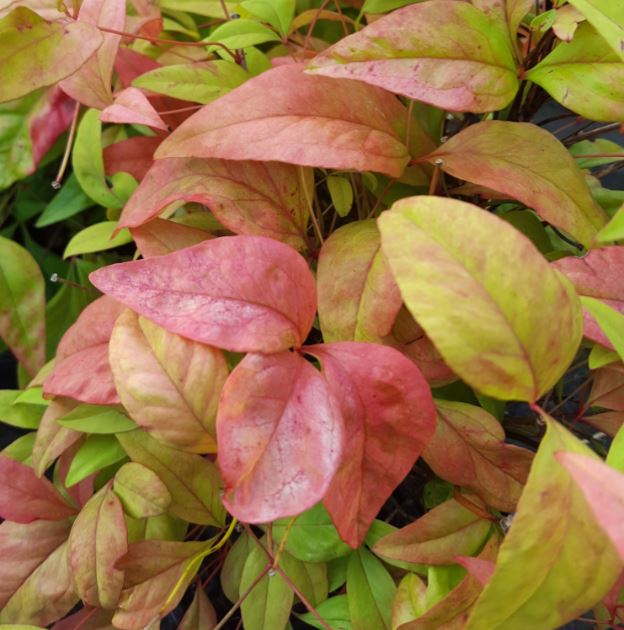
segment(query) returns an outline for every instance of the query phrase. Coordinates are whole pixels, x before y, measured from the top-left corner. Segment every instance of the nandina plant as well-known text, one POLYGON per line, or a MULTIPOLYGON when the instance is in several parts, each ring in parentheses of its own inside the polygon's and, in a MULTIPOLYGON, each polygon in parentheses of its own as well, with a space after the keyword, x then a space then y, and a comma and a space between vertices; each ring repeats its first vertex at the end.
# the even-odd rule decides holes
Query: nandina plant
POLYGON ((612 188, 624 161, 618 138, 624 118, 624 7, 619 0, 260 0, 226 1, 25 0, 0 3, 0 228, 0 336, 19 363, 20 389, 0 391, 0 421, 24 430, 0 455, 0 623, 59 630, 352 628, 356 630, 555 629, 581 616, 603 630, 624 623, 624 239, 624 192, 612 188))

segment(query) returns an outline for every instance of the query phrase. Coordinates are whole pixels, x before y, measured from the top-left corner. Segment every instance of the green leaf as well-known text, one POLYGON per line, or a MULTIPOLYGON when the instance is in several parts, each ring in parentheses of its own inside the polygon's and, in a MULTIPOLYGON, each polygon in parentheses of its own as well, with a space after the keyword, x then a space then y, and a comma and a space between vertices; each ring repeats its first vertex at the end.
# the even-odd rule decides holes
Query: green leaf
POLYGON ((122 502, 125 512, 133 518, 144 518, 152 516, 158 516, 164 513, 171 502, 171 496, 166 486, 152 470, 138 463, 131 462, 122 466, 115 475, 113 489, 122 502))
POLYGON ((17 397, 15 401, 17 403, 24 403, 33 405, 48 406, 50 401, 43 398, 42 390, 42 386, 34 386, 27 389, 21 392, 17 397))
POLYGON ((111 435, 93 435, 88 437, 76 453, 71 463, 65 482, 66 486, 70 487, 84 479, 93 473, 105 467, 120 461, 126 457, 125 452, 115 437, 111 435))
POLYGON ((16 427, 27 429, 36 429, 46 408, 36 404, 20 403, 16 402, 22 393, 20 390, 0 390, 0 422, 16 427))
POLYGON ((272 533, 275 541, 280 544, 286 536, 285 548, 293 557, 306 562, 325 562, 347 554, 351 551, 350 547, 340 539, 339 535, 322 503, 320 503, 294 518, 279 519, 273 522, 272 533))
POLYGON ((624 147, 612 141, 605 138, 599 138, 595 140, 585 140, 574 144, 569 147, 569 152, 576 157, 576 164, 581 169, 588 169, 603 165, 624 161, 624 147), (613 154, 623 156, 621 157, 590 157, 594 154, 613 154), (588 154, 586 159, 581 157, 588 154))
POLYGON ((13 101, 41 87, 56 83, 79 69, 83 64, 97 49, 102 41, 102 36, 96 28, 82 21, 60 22, 47 22, 36 13, 25 7, 18 7, 0 20, 0 84, 2 88, 0 102, 13 101))
MULTIPOLYGON (((223 8, 224 4, 221 0, 159 0, 159 7, 163 9, 196 14, 202 16, 224 19, 224 12, 223 8)), ((226 6, 229 15, 236 9, 236 3, 228 2, 226 6)))
POLYGON ((242 67, 230 61, 224 60, 216 60, 192 65, 186 64, 165 66, 152 70, 141 75, 132 82, 133 86, 169 96, 198 103, 206 104, 222 96, 248 79, 249 75, 242 67))
POLYGON ((364 547, 361 547, 350 556, 347 571, 347 591, 348 605, 354 630, 369 630, 374 627, 376 630, 391 629, 391 621, 392 605, 396 589, 394 582, 380 561, 364 547))
POLYGON ((283 36, 288 35, 291 29, 291 24, 295 13, 296 5, 295 0, 245 0, 240 4, 243 8, 251 13, 262 21, 267 22, 283 36))
POLYGON ((30 375, 34 376, 45 362, 45 289, 43 277, 38 265, 28 251, 13 241, 0 236, 0 336, 30 375))
POLYGON ((59 425, 78 431, 94 434, 111 434, 134 430, 137 428, 136 424, 124 414, 112 407, 87 404, 81 404, 74 409, 68 414, 57 420, 59 425))
POLYGON ((606 462, 608 465, 624 473, 624 429, 620 428, 612 442, 607 455, 606 462))
POLYGON ((457 200, 434 197, 413 197, 400 200, 378 220, 382 236, 382 248, 400 288, 405 304, 450 367, 467 383, 484 394, 503 400, 536 400, 559 380, 574 358, 582 336, 582 319, 580 303, 570 282, 550 266, 527 238, 501 219, 475 206, 457 200), (556 317, 544 317, 544 313, 557 312, 556 317))
POLYGON ((596 458, 587 447, 558 423, 543 414, 548 429, 537 451, 526 486, 509 530, 500 548, 495 571, 478 600, 465 630, 513 630, 557 628, 579 616, 607 594, 621 570, 621 563, 611 543, 601 531, 581 492, 568 473, 555 458, 556 453, 562 451, 584 454, 596 458))
POLYGON ((19 437, 12 442, 0 452, 0 455, 7 457, 16 461, 30 465, 31 461, 32 453, 36 437, 36 432, 33 431, 19 437))
POLYGON ((93 201, 84 193, 74 173, 72 173, 64 183, 62 187, 49 203, 36 222, 36 227, 44 227, 59 222, 76 215, 83 210, 93 205, 93 201))
POLYGON ((333 175, 327 177, 327 184, 333 205, 337 213, 340 217, 344 217, 348 215, 351 209, 353 202, 353 190, 350 181, 346 178, 341 176, 333 175))
POLYGON ((619 58, 589 24, 580 24, 572 42, 560 44, 536 66, 530 69, 526 74, 526 78, 544 88, 553 98, 566 107, 591 120, 608 122, 624 120, 624 65, 619 58))
POLYGON ((369 13, 376 14, 387 13, 391 11, 416 2, 421 0, 366 0, 361 10, 362 13, 369 13))
POLYGON ((206 41, 214 41, 222 43, 231 49, 241 49, 272 41, 280 41, 280 37, 272 30, 255 21, 243 18, 243 19, 230 20, 219 26, 206 38, 206 41))
POLYGON ((606 243, 619 240, 624 239, 624 204, 617 211, 610 221, 597 235, 597 240, 601 243, 606 243))
POLYGON ((228 552, 219 576, 222 589, 227 598, 233 603, 239 599, 240 593, 241 576, 247 559, 256 543, 244 531, 234 543, 228 552))
POLYGON ((590 22, 615 53, 624 61, 624 4, 619 0, 568 0, 569 4, 573 6, 584 15, 586 19, 590 22))
POLYGON ((117 235, 112 236, 117 226, 117 221, 106 221, 86 227, 71 238, 65 249, 63 257, 66 258, 83 254, 103 251, 115 248, 128 243, 132 242, 132 236, 128 230, 124 228, 117 235))
POLYGON ((623 315, 600 300, 591 297, 581 296, 580 299, 583 306, 594 318, 613 346, 618 354, 621 360, 624 361, 624 315, 623 315))
POLYGON ((590 370, 594 370, 606 365, 610 364, 619 360, 619 355, 615 352, 599 344, 595 344, 590 352, 588 359, 588 365, 590 370))
MULTIPOLYGON (((320 616, 328 623, 330 627, 343 630, 353 630, 350 613, 349 612, 348 599, 346 595, 338 595, 328 599, 317 606, 316 609, 320 616)), ((324 630, 325 626, 321 625, 315 616, 309 612, 297 616, 309 625, 320 630, 324 630)))

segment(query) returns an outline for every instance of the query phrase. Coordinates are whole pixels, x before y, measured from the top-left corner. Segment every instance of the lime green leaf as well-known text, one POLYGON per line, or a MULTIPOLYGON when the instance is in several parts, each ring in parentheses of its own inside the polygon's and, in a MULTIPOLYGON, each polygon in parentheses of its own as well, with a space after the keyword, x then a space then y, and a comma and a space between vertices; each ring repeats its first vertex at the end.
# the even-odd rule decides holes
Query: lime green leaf
POLYGON ((86 227, 71 238, 64 251, 64 258, 89 253, 98 252, 115 248, 128 243, 132 242, 132 236, 128 229, 123 229, 113 237, 117 225, 117 221, 106 221, 86 227))
POLYGON ((382 563, 364 547, 361 547, 350 556, 347 571, 347 591, 348 605, 354 630, 369 630, 373 627, 377 630, 390 630, 392 605, 396 590, 394 582, 382 563))
MULTIPOLYGON (((328 599, 315 607, 320 616, 328 623, 331 628, 339 628, 342 630, 353 630, 348 603, 348 597, 345 595, 338 595, 328 599)), ((312 613, 308 612, 297 616, 307 624, 320 630, 325 630, 326 626, 322 625, 312 613)))
MULTIPOLYGON (((193 13, 202 16, 224 19, 224 12, 223 8, 224 4, 221 0, 159 0, 159 8, 166 9, 180 12, 193 13)), ((231 2, 227 2, 226 6, 229 16, 235 9, 237 3, 231 2)))
POLYGON ((596 140, 585 140, 574 144, 569 147, 569 151, 576 159, 576 163, 579 168, 584 169, 594 168, 598 166, 624 161, 624 147, 612 141, 605 138, 600 138, 596 140), (594 154, 612 154, 619 157, 590 157, 594 154), (583 159, 584 154, 589 156, 583 159))
POLYGON ((605 462, 610 466, 624 473, 624 429, 620 428, 612 442, 605 462))
POLYGON ((171 502, 171 496, 166 486, 152 470, 138 463, 130 462, 122 466, 115 475, 113 489, 120 499, 127 514, 134 518, 142 518, 161 515, 165 512, 171 502))
POLYGON ((571 43, 561 43, 536 66, 527 72, 526 78, 544 88, 553 98, 566 107, 589 119, 597 121, 624 121, 624 64, 608 45, 588 23, 580 24, 571 43))
POLYGON ((24 403, 18 403, 17 400, 23 392, 16 390, 0 390, 0 422, 13 426, 26 429, 36 429, 39 425, 42 416, 45 410, 41 405, 24 403))
POLYGON ((69 23, 47 22, 34 12, 25 7, 19 7, 0 20, 0 83, 2 87, 0 102, 12 101, 41 87, 58 82, 78 70, 97 49, 102 41, 102 36, 97 29, 83 22, 74 21, 69 23))
POLYGON ((73 172, 63 184, 63 186, 46 207, 36 222, 36 227, 42 227, 53 224, 73 216, 85 209, 93 205, 93 201, 84 193, 73 172))
POLYGON ((13 241, 0 236, 0 337, 8 346, 30 375, 34 376, 45 362, 45 289, 43 277, 38 265, 28 251, 13 241))
POLYGON ((240 66, 228 60, 216 60, 198 64, 188 64, 164 66, 145 73, 141 75, 132 82, 133 86, 169 96, 198 103, 206 104, 222 96, 248 79, 250 75, 240 66))
POLYGON ((380 14, 389 12, 395 9, 412 4, 421 0, 366 0, 361 10, 364 13, 380 14))
POLYGON ((294 15, 296 7, 296 0, 246 0, 241 3, 242 7, 264 22, 269 24, 284 36, 290 32, 290 28, 294 15))
POLYGON ((624 315, 609 306, 602 301, 595 298, 585 296, 581 296, 580 300, 583 306, 594 318, 611 343, 622 360, 624 361, 624 315))
POLYGON ((128 431, 136 429, 137 425, 124 414, 112 407, 87 404, 82 404, 56 421, 62 426, 77 431, 94 434, 110 434, 128 431))
POLYGON ((33 405, 48 406, 50 401, 43 398, 42 390, 42 386, 34 386, 22 391, 17 397, 15 401, 17 403, 24 403, 33 405))
POLYGON ((557 382, 574 358, 582 336, 581 306, 571 283, 549 265, 528 239, 501 219, 475 206, 455 200, 433 197, 412 197, 399 201, 379 218, 383 250, 401 290, 405 304, 451 368, 470 385, 484 394, 504 400, 535 400, 557 382))
POLYGON ((126 457, 126 453, 114 436, 110 435, 91 435, 80 447, 73 459, 66 477, 65 483, 68 488, 74 485, 100 469, 107 467, 120 461, 126 457))
POLYGON ((598 242, 605 243, 624 239, 624 204, 618 210, 609 223, 598 233, 597 238, 598 242))
POLYGON ((619 355, 615 352, 599 344, 595 344, 591 350, 588 359, 588 365, 590 370, 594 370, 604 366, 615 362, 619 360, 619 355))
POLYGON ((582 13, 609 45, 616 54, 624 61, 624 4, 619 0, 568 0, 569 4, 573 6, 582 13))
POLYGON ((340 217, 344 217, 348 215, 351 209, 353 202, 353 190, 350 181, 346 178, 341 176, 333 175, 327 178, 327 183, 332 202, 337 213, 340 217))
POLYGON ((542 416, 547 424, 547 432, 540 445, 510 529, 502 543, 494 573, 477 602, 467 625, 466 630, 513 630, 557 628, 580 615, 607 594, 621 570, 621 563, 610 542, 601 531, 582 494, 568 473, 554 457, 560 451, 584 454, 596 458, 589 449, 562 426, 546 416, 542 416))
POLYGON ((280 41, 280 37, 271 29, 255 21, 248 19, 237 19, 226 22, 215 29, 205 40, 207 41, 219 42, 231 49, 241 49, 272 41, 280 41))
POLYGON ((247 558, 250 554, 255 544, 251 537, 244 531, 234 543, 228 552, 220 574, 220 582, 224 593, 229 600, 233 603, 239 599, 241 578, 242 574, 247 558))
POLYGON ((0 456, 4 456, 19 462, 29 465, 31 465, 32 452, 33 450, 36 437, 36 432, 30 432, 19 437, 0 452, 0 456))

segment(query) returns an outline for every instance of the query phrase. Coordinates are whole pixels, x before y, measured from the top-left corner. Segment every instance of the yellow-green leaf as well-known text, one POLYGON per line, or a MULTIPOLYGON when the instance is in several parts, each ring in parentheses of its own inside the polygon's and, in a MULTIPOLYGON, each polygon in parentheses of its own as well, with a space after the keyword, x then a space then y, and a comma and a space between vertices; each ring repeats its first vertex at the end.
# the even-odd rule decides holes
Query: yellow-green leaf
POLYGON ((353 202, 353 190, 350 182, 344 177, 333 175, 327 178, 327 184, 331 199, 337 214, 341 217, 344 217, 348 215, 351 209, 353 202))
POLYGON ((624 61, 624 4, 619 0, 568 0, 569 4, 575 7, 593 25, 600 35, 609 45, 616 54, 624 61))
POLYGON ((624 205, 622 205, 610 221, 599 233, 597 237, 598 241, 602 243, 606 243, 619 240, 624 239, 624 205))
POLYGON ((383 250, 401 290, 405 304, 452 369, 470 385, 484 394, 500 399, 534 401, 557 382, 574 358, 582 336, 581 306, 571 283, 552 269, 530 241, 505 221, 473 205, 456 200, 434 197, 413 197, 400 200, 379 218, 383 250))
POLYGON ((132 237, 128 229, 123 229, 113 237, 113 234, 117 226, 117 221, 104 221, 85 228, 73 236, 66 247, 63 258, 66 258, 83 254, 103 251, 115 248, 128 243, 132 242, 132 237))
POLYGON ((581 296, 581 302, 583 306, 592 316, 596 321, 611 343, 620 357, 624 362, 624 315, 623 315, 602 301, 588 296, 581 296))

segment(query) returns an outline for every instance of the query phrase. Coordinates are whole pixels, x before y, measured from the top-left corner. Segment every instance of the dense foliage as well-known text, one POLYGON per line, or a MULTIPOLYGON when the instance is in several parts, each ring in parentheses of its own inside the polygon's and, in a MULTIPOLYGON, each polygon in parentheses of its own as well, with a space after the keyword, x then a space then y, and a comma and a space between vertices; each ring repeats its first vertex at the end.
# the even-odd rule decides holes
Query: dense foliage
POLYGON ((583 616, 601 630, 624 623, 624 244, 624 192, 612 187, 624 159, 618 140, 624 121, 624 3, 615 0, 159 0, 0 0, 0 336, 19 364, 20 389, 0 390, 0 421, 24 431, 0 456, 0 624, 72 630, 339 628, 361 630, 550 630, 583 616))

